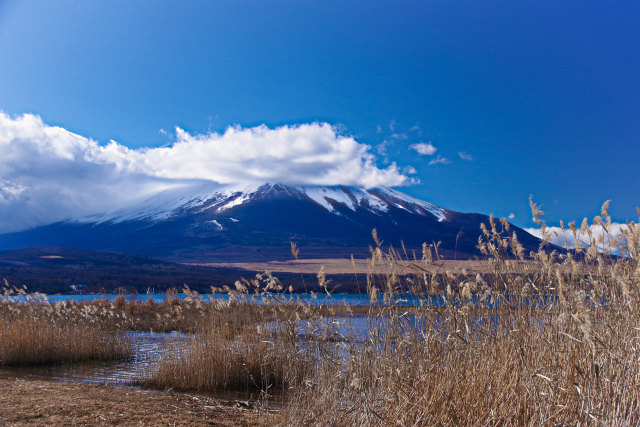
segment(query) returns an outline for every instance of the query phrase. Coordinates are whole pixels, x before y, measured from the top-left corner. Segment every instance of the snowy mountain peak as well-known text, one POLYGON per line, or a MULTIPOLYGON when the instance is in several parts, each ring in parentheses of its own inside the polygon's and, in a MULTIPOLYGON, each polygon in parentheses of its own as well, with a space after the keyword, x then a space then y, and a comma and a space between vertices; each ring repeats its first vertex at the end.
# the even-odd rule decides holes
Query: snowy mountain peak
MULTIPOLYGON (((200 182, 163 190, 130 206, 85 218, 55 223, 19 233, 0 235, 0 249, 30 246, 62 246, 137 254, 183 262, 206 262, 238 260, 285 260, 291 257, 289 241, 297 242, 308 258, 365 257, 370 255, 371 231, 374 227, 386 244, 418 251, 424 242, 441 244, 441 255, 454 258, 478 256, 477 239, 481 232, 481 224, 490 221, 486 215, 454 212, 414 198, 392 188, 369 188, 337 186, 296 186, 281 184, 234 186, 200 182)), ((538 250, 538 239, 513 226, 519 240, 527 250, 538 250)))
POLYGON ((237 208, 257 200, 281 199, 286 198, 307 201, 319 206, 329 212, 339 215, 341 210, 347 209, 354 212, 362 209, 379 214, 388 213, 391 208, 397 208, 419 215, 434 215, 439 222, 446 218, 446 211, 430 203, 419 200, 391 188, 376 188, 368 189, 356 187, 336 186, 296 186, 281 184, 271 184, 234 186, 216 185, 208 183, 165 190, 133 206, 95 215, 85 218, 82 222, 121 222, 131 220, 165 220, 188 213, 202 213, 206 211, 211 215, 225 215, 237 208))
POLYGON ((381 188, 367 189, 355 187, 300 187, 300 191, 312 200, 326 209, 332 212, 336 211, 336 205, 343 205, 354 211, 361 207, 376 212, 388 212, 391 207, 397 207, 416 214, 424 214, 428 213, 437 217, 439 221, 445 220, 446 215, 444 210, 432 204, 411 197, 398 191, 388 188, 381 188))

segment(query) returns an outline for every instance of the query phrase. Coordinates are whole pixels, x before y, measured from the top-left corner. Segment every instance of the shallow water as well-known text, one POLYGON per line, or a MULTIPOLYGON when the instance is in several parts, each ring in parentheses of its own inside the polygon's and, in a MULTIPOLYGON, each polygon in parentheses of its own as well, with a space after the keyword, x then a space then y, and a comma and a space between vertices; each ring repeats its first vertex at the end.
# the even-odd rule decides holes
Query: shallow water
POLYGON ((164 354, 187 339, 187 335, 175 332, 167 333, 131 332, 127 335, 132 337, 134 344, 134 351, 131 359, 119 361, 90 361, 71 364, 4 368, 0 368, 0 377, 14 377, 30 379, 40 379, 62 381, 69 381, 126 386, 132 385, 135 380, 140 378, 153 367, 164 354))
MULTIPOLYGON (((64 381, 84 382, 122 386, 130 386, 147 377, 161 358, 180 347, 188 346, 189 335, 176 332, 167 333, 149 332, 128 332, 135 346, 131 359, 119 361, 93 361, 51 366, 34 366, 15 368, 0 368, 0 377, 12 377, 64 381)), ((311 345, 315 342, 334 342, 337 346, 338 354, 346 354, 347 343, 363 343, 369 341, 372 335, 384 334, 389 319, 382 317, 369 318, 361 315, 350 315, 333 318, 298 320, 296 325, 299 340, 311 345)), ((434 328, 446 328, 443 323, 439 325, 437 316, 431 320, 431 324, 426 324, 424 319, 406 313, 402 315, 405 328, 411 329, 434 328)), ((355 294, 337 294, 332 303, 339 304, 347 303, 353 305, 368 304, 368 297, 355 294)), ((72 298, 76 300, 84 299, 88 300, 107 297, 114 297, 118 295, 95 294, 97 295, 58 295, 49 297, 51 301, 67 300, 72 298)), ((243 393, 236 393, 217 397, 237 399, 254 399, 260 396, 243 393)), ((498 317, 475 319, 475 322, 491 322, 493 329, 499 326, 498 317)), ((275 322, 268 322, 267 328, 276 328, 280 325, 275 322)), ((160 300, 166 298, 166 294, 154 294, 160 300)), ((144 294, 137 297, 143 299, 149 296, 144 294)), ((216 299, 225 295, 214 295, 216 299)))

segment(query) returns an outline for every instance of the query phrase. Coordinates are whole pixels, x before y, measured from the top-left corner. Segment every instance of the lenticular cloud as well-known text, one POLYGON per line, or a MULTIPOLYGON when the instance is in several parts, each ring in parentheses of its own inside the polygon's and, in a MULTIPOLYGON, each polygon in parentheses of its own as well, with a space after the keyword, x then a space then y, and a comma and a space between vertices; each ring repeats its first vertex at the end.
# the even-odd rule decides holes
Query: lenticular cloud
POLYGON ((263 126, 246 129, 235 127, 228 128, 225 133, 193 136, 177 128, 177 142, 170 147, 150 149, 136 152, 137 163, 144 166, 145 173, 166 178, 191 179, 203 179, 224 183, 251 182, 280 182, 290 184, 323 185, 351 185, 369 187, 402 185, 407 179, 394 164, 385 169, 377 168, 373 154, 369 154, 369 146, 359 143, 352 138, 338 135, 333 127, 325 123, 314 123, 295 126, 284 126, 274 129, 263 126))
POLYGON ((404 185, 412 181, 395 164, 383 169, 378 167, 368 145, 357 142, 354 138, 341 135, 328 123, 316 123, 270 128, 264 125, 252 128, 230 127, 223 133, 192 135, 181 129, 176 130, 176 142, 167 147, 131 149, 111 140, 106 146, 57 126, 48 126, 37 116, 28 114, 12 117, 0 112, 0 232, 15 231, 62 220, 74 219, 132 204, 165 189, 191 185, 198 182, 209 181, 223 184, 275 182, 297 185, 349 185, 367 187, 404 185))

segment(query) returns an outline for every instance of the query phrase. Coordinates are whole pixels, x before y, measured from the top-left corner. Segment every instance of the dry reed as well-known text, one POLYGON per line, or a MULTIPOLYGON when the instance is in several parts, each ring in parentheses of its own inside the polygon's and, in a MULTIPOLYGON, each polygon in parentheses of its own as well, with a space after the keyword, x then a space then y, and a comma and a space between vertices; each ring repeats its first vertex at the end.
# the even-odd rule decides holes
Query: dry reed
POLYGON ((236 291, 226 289, 230 294, 229 301, 208 304, 208 318, 199 331, 192 336, 186 347, 178 348, 160 361, 157 367, 142 383, 155 388, 171 388, 175 390, 232 392, 243 391, 259 391, 266 394, 282 391, 295 385, 300 378, 304 378, 315 361, 314 357, 298 340, 296 321, 308 315, 307 306, 291 301, 269 291, 281 290, 280 282, 267 272, 255 279, 236 282, 236 291))
MULTIPOLYGON (((285 409, 276 421, 282 425, 632 425, 640 424, 640 366, 637 359, 640 346, 640 227, 631 222, 622 239, 602 239, 563 253, 549 246, 546 234, 540 250, 527 256, 506 222, 491 219, 478 243, 492 269, 490 286, 484 276, 455 275, 440 270, 438 247, 425 245, 421 259, 398 262, 402 257, 392 248, 385 254, 378 245, 373 248, 368 283, 370 296, 380 292, 389 305, 368 317, 369 329, 352 338, 344 352, 323 358, 291 397, 285 409), (424 298, 425 306, 409 310, 393 303, 399 295, 409 292, 424 298)), ((594 222, 606 227, 611 223, 606 204, 594 222)), ((545 234, 546 228, 538 207, 532 204, 534 215, 545 234)))
POLYGON ((129 339, 120 332, 106 329, 100 325, 99 319, 106 318, 113 314, 107 311, 101 312, 98 308, 87 305, 80 307, 64 302, 51 304, 44 295, 26 293, 23 289, 10 288, 5 280, 0 303, 0 366, 11 366, 65 363, 96 359, 120 359, 127 358, 133 349, 129 339))

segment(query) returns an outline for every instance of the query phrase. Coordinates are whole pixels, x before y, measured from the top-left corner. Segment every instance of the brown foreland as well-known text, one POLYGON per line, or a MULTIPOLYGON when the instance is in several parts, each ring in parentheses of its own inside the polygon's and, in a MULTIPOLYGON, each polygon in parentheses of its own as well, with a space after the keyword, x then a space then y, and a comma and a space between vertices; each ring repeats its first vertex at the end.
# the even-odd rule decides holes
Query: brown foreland
MULTIPOLYGON (((267 269, 273 273, 292 273, 317 274, 324 265, 326 274, 332 275, 365 274, 369 273, 369 259, 356 259, 352 260, 347 258, 319 258, 317 259, 307 259, 279 261, 249 262, 230 262, 200 263, 195 265, 260 272, 267 269)), ((436 263, 435 268, 454 273, 461 273, 465 271, 472 273, 489 273, 489 265, 484 260, 443 260, 436 263)), ((422 261, 403 261, 398 263, 399 267, 409 270, 415 265, 422 266, 422 261)))
POLYGON ((227 402, 207 397, 168 392, 148 391, 82 383, 56 382, 5 378, 0 380, 0 425, 22 426, 67 425, 91 426, 96 425, 129 425, 240 426, 266 425, 269 413, 264 410, 258 410, 243 402, 227 402))

